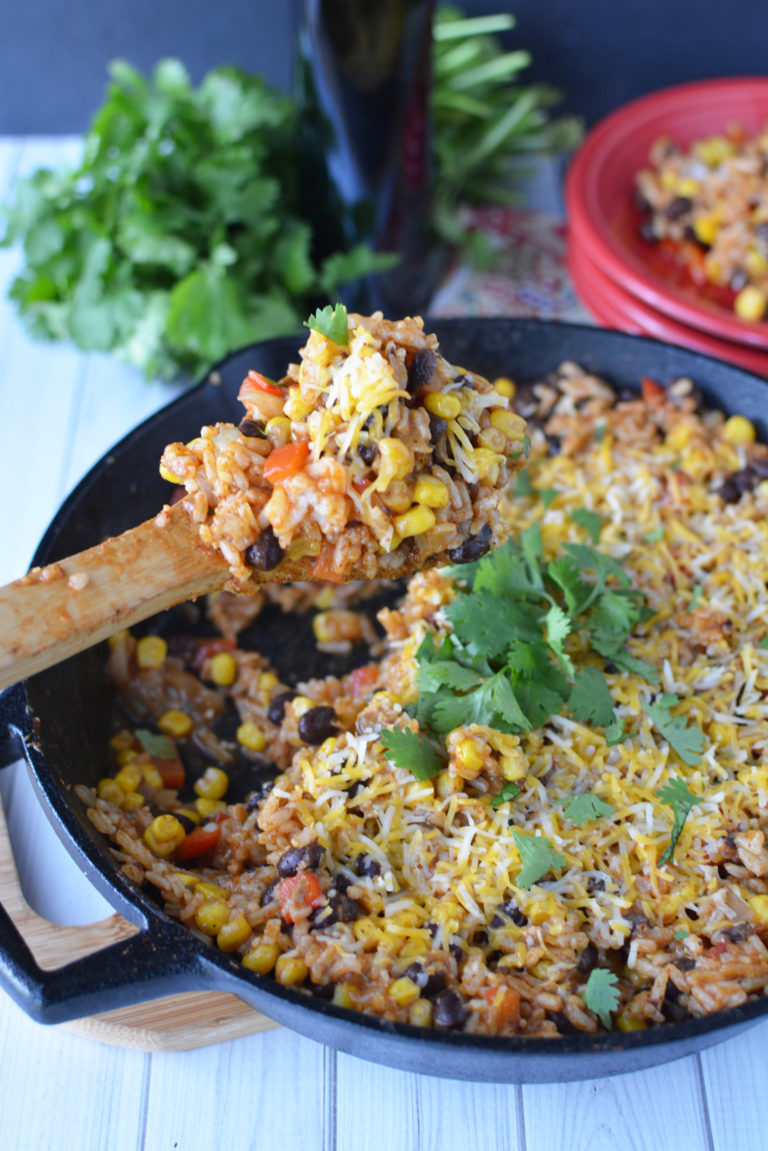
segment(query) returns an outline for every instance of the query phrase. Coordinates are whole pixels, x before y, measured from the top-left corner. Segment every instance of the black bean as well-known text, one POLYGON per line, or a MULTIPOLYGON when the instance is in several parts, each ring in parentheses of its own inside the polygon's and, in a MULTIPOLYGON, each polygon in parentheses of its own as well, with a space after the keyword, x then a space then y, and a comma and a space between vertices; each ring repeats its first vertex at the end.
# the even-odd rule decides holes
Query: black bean
POLYGON ((293 699, 297 696, 296 692, 289 689, 281 692, 272 698, 268 707, 267 714, 267 719, 272 723, 276 725, 280 725, 284 719, 286 706, 293 699))
POLYGON ((312 745, 319 745, 326 739, 332 736, 336 730, 336 714, 333 707, 326 705, 320 705, 310 709, 301 716, 298 723, 298 735, 305 742, 312 745))
POLYGON ((323 856, 323 849, 318 843, 314 842, 306 845, 289 849, 281 856, 276 865, 278 873, 281 877, 293 876, 301 869, 315 870, 319 865, 323 856))
POLYGON ((449 952, 458 963, 462 962, 466 957, 464 947, 459 943, 451 943, 448 947, 449 952))
POLYGON ((260 901, 260 906, 265 906, 277 899, 277 891, 280 882, 279 878, 276 878, 271 881, 262 894, 260 901))
POLYGON ((685 1007, 680 1001, 682 996, 682 992, 672 980, 668 978, 661 1009, 662 1013, 668 1022, 678 1022, 687 1017, 689 1013, 685 1007))
POLYGON ((437 443, 445 437, 447 430, 447 424, 445 420, 438 416, 430 414, 429 419, 430 438, 433 443, 437 443))
POLYGON ((381 865, 378 860, 374 858, 365 852, 361 852, 356 858, 354 867, 357 875, 363 877, 375 877, 381 874, 381 865))
POLYGON ((729 286, 733 291, 738 292, 742 290, 749 282, 749 275, 744 269, 737 269, 732 274, 729 282, 729 286))
POLYGON ((699 920, 700 916, 696 909, 692 907, 688 907, 684 909, 686 914, 691 920, 695 921, 699 920))
POLYGON ((760 480, 768 478, 768 458, 756 458, 751 462, 750 467, 754 473, 758 480, 760 480))
POLYGON ((521 927, 527 925, 528 921, 528 917, 524 914, 515 901, 510 899, 499 905, 496 913, 491 921, 490 926, 494 928, 502 926, 505 920, 510 920, 517 925, 521 927))
POLYGON ((331 918, 323 921, 324 926, 337 922, 347 923, 356 921, 365 913, 361 904, 344 892, 337 892, 329 896, 328 903, 331 913, 331 918))
POLYGON ((558 1031, 561 1035, 567 1035, 580 1034, 579 1030, 567 1017, 564 1012, 551 1012, 550 1017, 556 1024, 558 1031))
POLYGON ((673 221, 678 219, 690 212, 693 206, 693 202, 689 197, 681 196, 675 196, 663 212, 666 218, 673 221))
POLYGON ((189 833, 194 830, 197 825, 194 820, 191 819, 182 813, 176 811, 174 813, 175 817, 187 833, 189 833))
POLYGON ((590 876, 587 883, 587 889, 590 895, 604 891, 606 886, 606 880, 604 876, 597 875, 599 876, 590 876))
POLYGON ((278 540, 270 524, 262 533, 258 540, 247 548, 244 555, 244 559, 247 566, 263 571, 270 571, 279 565, 285 553, 278 540))
POLYGON ((577 966, 577 971, 583 974, 589 974, 598 964, 598 951, 596 947, 592 942, 588 942, 580 954, 577 966))
POLYGON ((445 990, 447 978, 443 971, 425 969, 421 963, 415 962, 406 970, 405 975, 413 981, 420 989, 424 997, 429 998, 439 995, 445 990))
POLYGON ((253 438, 266 438, 264 425, 261 421, 248 417, 244 417, 238 425, 238 429, 244 437, 253 438))
POLYGON ((753 467, 748 466, 732 473, 726 478, 717 490, 717 495, 727 503, 736 503, 744 493, 753 489, 758 478, 753 467))
POLYGON ((454 1030, 461 1028, 466 1021, 468 1013, 466 1005, 461 995, 453 989, 448 989, 439 996, 435 1003, 433 1017, 433 1024, 437 1028, 454 1030))
POLYGON ((420 349, 415 353, 407 371, 407 390, 413 394, 428 383, 432 377, 437 363, 437 358, 434 352, 429 349, 420 349))
POLYGON ((269 779, 261 781, 256 789, 249 797, 246 803, 246 810, 249 814, 258 809, 274 786, 274 780, 269 779))
POLYGON ((729 941, 735 943, 741 942, 752 934, 754 929, 750 924, 744 923, 739 923, 722 931, 722 935, 729 941))
POLYGON ((673 961, 675 967, 682 972, 688 972, 696 967, 696 959, 691 956, 683 956, 673 961))
POLYGON ((362 443, 358 448, 358 454, 363 463, 369 466, 373 464, 378 454, 378 446, 374 443, 362 443))
POLYGON ((314 997, 325 1001, 329 1001, 333 999, 335 987, 334 983, 322 984, 317 984, 309 982, 304 984, 304 988, 308 990, 314 997))
POLYGON ((475 536, 470 537, 457 547, 448 551, 447 556, 452 563, 457 564, 472 562, 481 558, 490 550, 491 528, 486 523, 475 536))

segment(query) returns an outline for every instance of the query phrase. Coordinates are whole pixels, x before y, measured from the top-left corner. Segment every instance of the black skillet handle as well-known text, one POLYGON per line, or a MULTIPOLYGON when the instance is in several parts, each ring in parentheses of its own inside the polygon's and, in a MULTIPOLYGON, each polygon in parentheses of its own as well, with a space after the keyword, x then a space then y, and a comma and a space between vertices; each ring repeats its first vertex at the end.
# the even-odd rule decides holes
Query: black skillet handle
MULTIPOLYGON (((0 903, 0 985, 29 1016, 41 1023, 58 1023, 142 1002, 165 995, 200 988, 211 974, 189 945, 188 933, 173 924, 155 924, 89 955, 82 957, 54 970, 45 970, 40 967, 11 917, 0 903)), ((0 769, 29 756, 28 741, 34 733, 23 685, 17 684, 0 693, 0 769)))

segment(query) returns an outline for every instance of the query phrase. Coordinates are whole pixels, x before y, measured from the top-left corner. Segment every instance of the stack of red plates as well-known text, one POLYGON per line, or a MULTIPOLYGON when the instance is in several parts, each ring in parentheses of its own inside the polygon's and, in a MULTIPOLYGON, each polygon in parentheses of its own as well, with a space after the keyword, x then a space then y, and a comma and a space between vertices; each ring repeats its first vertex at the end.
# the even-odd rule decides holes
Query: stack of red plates
POLYGON ((590 132, 575 156, 565 184, 569 229, 569 267, 576 292, 584 305, 603 326, 655 337, 716 356, 768 377, 768 321, 750 322, 741 319, 732 311, 732 298, 696 285, 684 271, 641 236, 641 215, 634 197, 635 174, 648 163, 649 150, 658 136, 667 135, 682 147, 737 124, 754 135, 768 126, 768 78, 747 77, 713 80, 671 87, 629 103, 604 119, 590 132))

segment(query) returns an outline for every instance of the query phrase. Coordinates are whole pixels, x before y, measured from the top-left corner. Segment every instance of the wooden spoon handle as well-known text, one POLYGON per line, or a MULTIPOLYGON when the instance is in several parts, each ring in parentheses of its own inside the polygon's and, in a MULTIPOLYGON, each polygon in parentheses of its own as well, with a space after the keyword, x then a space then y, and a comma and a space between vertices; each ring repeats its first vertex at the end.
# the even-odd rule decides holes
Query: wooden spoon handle
POLYGON ((123 629, 171 606, 223 588, 230 573, 220 553, 201 544, 197 526, 178 504, 158 517, 76 555, 32 572, 0 589, 0 689, 55 664, 123 629))

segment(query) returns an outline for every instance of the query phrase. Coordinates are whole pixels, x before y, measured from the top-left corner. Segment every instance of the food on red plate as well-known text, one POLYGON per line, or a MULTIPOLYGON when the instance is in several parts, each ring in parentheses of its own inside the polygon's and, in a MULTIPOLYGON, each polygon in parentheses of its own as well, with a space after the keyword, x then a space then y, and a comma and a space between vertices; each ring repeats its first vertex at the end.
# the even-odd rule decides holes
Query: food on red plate
POLYGON ((685 148, 667 136, 657 139, 650 152, 648 165, 636 175, 636 192, 644 214, 643 233, 649 241, 668 251, 675 260, 685 265, 696 283, 726 290, 736 315, 747 321, 762 321, 768 308, 768 129, 752 137, 735 124, 723 133, 696 140, 685 148))

